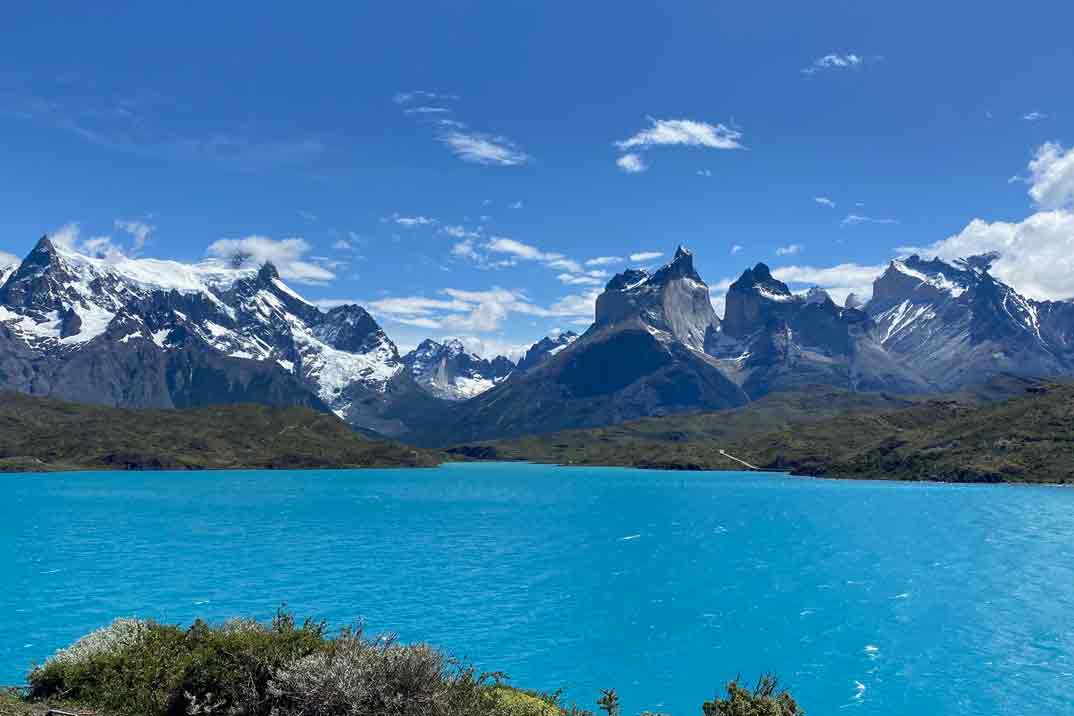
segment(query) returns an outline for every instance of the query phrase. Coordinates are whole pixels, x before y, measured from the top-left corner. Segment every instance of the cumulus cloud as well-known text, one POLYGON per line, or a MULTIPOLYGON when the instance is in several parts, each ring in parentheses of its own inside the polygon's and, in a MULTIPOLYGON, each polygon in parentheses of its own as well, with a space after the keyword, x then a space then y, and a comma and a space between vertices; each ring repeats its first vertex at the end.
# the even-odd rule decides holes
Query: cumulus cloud
POLYGON ((440 340, 448 340, 452 338, 459 340, 467 351, 474 354, 487 359, 492 359, 499 356, 504 356, 515 362, 522 358, 535 341, 520 343, 507 341, 494 337, 484 337, 472 335, 460 335, 451 337, 445 337, 440 340))
POLYGON ((826 70, 854 68, 861 65, 864 61, 861 56, 853 53, 841 54, 836 54, 832 53, 818 58, 809 65, 801 70, 802 74, 811 75, 826 70))
POLYGON ((17 266, 21 261, 17 256, 0 250, 0 271, 13 266, 17 266))
POLYGON ((890 218, 877 218, 863 215, 853 214, 848 214, 840 222, 842 226, 856 226, 864 224, 890 225, 899 223, 896 219, 890 218))
POLYGON ((628 153, 618 158, 616 162, 617 166, 623 171, 627 173, 640 173, 646 171, 648 167, 637 153, 628 153))
POLYGON ((155 227, 143 221, 129 220, 116 220, 114 223, 116 228, 129 234, 132 238, 132 251, 136 253, 141 251, 155 229, 155 227))
POLYGON ((62 226, 49 234, 50 240, 58 246, 99 258, 111 260, 118 260, 126 256, 125 250, 114 242, 110 236, 105 235, 93 236, 82 239, 79 223, 71 222, 62 226))
POLYGON ((833 208, 836 206, 836 203, 831 199, 827 197, 823 196, 817 196, 813 198, 817 204, 833 208))
POLYGON ((513 142, 505 137, 465 130, 465 128, 456 126, 448 131, 441 133, 439 138, 456 156, 464 161, 485 165, 502 166, 512 166, 524 164, 531 158, 513 142))
POLYGON ((730 249, 730 254, 735 255, 739 254, 744 248, 741 244, 734 244, 730 249))
POLYGON ((791 244, 776 249, 776 255, 779 256, 793 255, 801 252, 804 247, 800 244, 791 244))
POLYGON ((630 261, 635 263, 651 261, 661 257, 664 253, 655 251, 644 251, 642 252, 632 253, 629 257, 630 261))
POLYGON ((1059 143, 1049 142, 1040 147, 1029 164, 1030 176, 1029 180, 1030 184, 1029 195, 1038 205, 1046 209, 1067 208, 1074 207, 1074 148, 1066 151, 1059 143))
POLYGON ((721 124, 712 124, 700 121, 684 119, 675 119, 665 120, 650 118, 651 126, 622 141, 616 143, 616 146, 623 150, 664 145, 678 145, 729 150, 743 148, 739 141, 742 136, 741 132, 721 124))
POLYGON ((207 249, 207 255, 230 261, 237 265, 259 265, 269 261, 275 266, 282 278, 302 283, 317 284, 328 282, 335 278, 335 274, 327 267, 306 256, 311 248, 306 241, 300 238, 292 238, 277 240, 256 234, 238 239, 221 239, 214 242, 207 249))

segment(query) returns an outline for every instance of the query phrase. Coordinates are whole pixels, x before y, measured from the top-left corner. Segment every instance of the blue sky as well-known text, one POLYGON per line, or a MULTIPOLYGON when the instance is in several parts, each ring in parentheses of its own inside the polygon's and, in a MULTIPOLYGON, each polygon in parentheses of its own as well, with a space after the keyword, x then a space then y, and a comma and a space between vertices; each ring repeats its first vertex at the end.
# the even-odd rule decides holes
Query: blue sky
POLYGON ((756 261, 766 261, 799 289, 818 282, 838 295, 866 289, 875 269, 909 246, 944 255, 1003 247, 1008 255, 996 273, 1041 299, 1073 296, 1074 94, 1067 90, 1074 67, 1070 3, 854 3, 670 3, 645 6, 598 2, 308 3, 279 9, 246 2, 188 4, 182 11, 158 3, 30 4, 6 9, 0 36, 0 207, 4 221, 0 252, 24 255, 38 236, 75 222, 83 239, 106 236, 119 251, 194 261, 242 244, 278 262, 298 290, 318 302, 355 301, 372 308, 392 337, 406 347, 426 336, 466 335, 488 351, 525 344, 552 330, 582 327, 605 273, 661 262, 680 243, 689 246, 720 307, 720 287, 756 261))

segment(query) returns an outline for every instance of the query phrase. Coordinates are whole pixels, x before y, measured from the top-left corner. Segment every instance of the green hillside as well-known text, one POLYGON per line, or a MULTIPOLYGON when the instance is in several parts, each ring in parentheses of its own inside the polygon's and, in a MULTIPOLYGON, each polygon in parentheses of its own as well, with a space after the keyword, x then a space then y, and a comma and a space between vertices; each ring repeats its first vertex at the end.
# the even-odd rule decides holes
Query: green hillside
POLYGON ((410 467, 435 465, 440 460, 435 453, 363 436, 332 415, 298 407, 284 409, 245 404, 181 410, 132 410, 74 404, 9 392, 0 394, 0 471, 22 471, 114 469, 337 468, 393 466, 410 467))
POLYGON ((452 454, 480 459, 532 460, 540 462, 701 470, 744 469, 742 464, 724 455, 723 451, 760 468, 786 470, 799 474, 842 478, 1009 482, 1074 482, 1074 383, 998 378, 979 388, 950 396, 915 398, 877 394, 859 394, 826 388, 771 395, 742 408, 710 413, 653 418, 615 426, 452 447, 452 454))

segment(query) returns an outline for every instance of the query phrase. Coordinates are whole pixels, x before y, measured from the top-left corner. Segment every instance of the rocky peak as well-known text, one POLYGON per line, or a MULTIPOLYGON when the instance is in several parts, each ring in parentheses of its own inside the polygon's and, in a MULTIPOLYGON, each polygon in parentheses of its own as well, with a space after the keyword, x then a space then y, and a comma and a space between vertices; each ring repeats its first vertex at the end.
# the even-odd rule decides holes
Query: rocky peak
POLYGON ((612 279, 598 298, 596 304, 596 326, 607 326, 626 321, 639 320, 657 330, 666 333, 690 347, 699 350, 704 350, 705 346, 719 332, 720 322, 712 306, 707 286, 694 269, 692 254, 680 246, 671 261, 650 276, 646 272, 634 270, 623 272, 612 279))
POLYGON ((39 240, 33 249, 0 287, 0 303, 37 313, 43 313, 64 308, 71 285, 76 279, 71 273, 50 238, 46 235, 39 240))
POLYGON ((480 357, 466 350, 465 346, 458 338, 438 342, 431 339, 424 340, 414 350, 402 356, 402 361, 412 378, 430 394, 449 400, 463 400, 484 392, 506 378, 514 369, 514 365, 507 357, 499 356, 491 361, 480 357))
POLYGON ((878 313, 904 301, 915 303, 936 303, 959 297, 969 289, 975 287, 987 273, 987 268, 993 260, 984 255, 950 264, 937 258, 926 260, 915 254, 903 259, 892 260, 883 274, 874 281, 873 295, 868 308, 870 313, 878 313))
POLYGON ((518 363, 516 369, 520 372, 525 372, 531 370, 555 356, 578 338, 578 334, 572 331, 566 331, 554 336, 546 336, 531 346, 523 357, 518 363))
POLYGON ((398 350, 372 316, 363 308, 354 304, 347 304, 330 309, 312 330, 315 335, 330 346, 336 349, 352 353, 364 354, 383 347, 387 357, 392 362, 399 360, 398 350))
POLYGON ((724 327, 725 332, 734 337, 742 337, 766 325, 771 319, 784 317, 794 311, 800 300, 792 294, 786 284, 774 278, 768 266, 762 262, 751 268, 746 269, 737 281, 731 284, 727 293, 725 306, 724 327))
POLYGON ((272 262, 266 261, 260 268, 257 275, 258 281, 263 284, 270 284, 272 281, 280 278, 277 268, 272 262))

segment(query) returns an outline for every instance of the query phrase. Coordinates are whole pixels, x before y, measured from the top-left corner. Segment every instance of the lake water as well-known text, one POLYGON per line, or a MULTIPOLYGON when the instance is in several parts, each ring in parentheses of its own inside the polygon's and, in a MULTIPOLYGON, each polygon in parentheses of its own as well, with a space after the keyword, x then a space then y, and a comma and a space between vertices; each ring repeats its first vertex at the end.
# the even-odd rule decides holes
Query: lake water
POLYGON ((115 617, 134 615, 175 622, 249 615, 268 619, 279 605, 341 625, 363 618, 369 630, 393 630, 406 640, 428 640, 487 669, 504 670, 520 685, 545 689, 562 688, 589 707, 602 687, 618 688, 628 715, 646 709, 691 715, 730 678, 774 671, 812 714, 1074 714, 1074 490, 1054 488, 825 481, 743 473, 687 473, 473 463, 432 470, 307 472, 99 473, 0 476, 0 683, 21 683, 27 666, 115 617))

